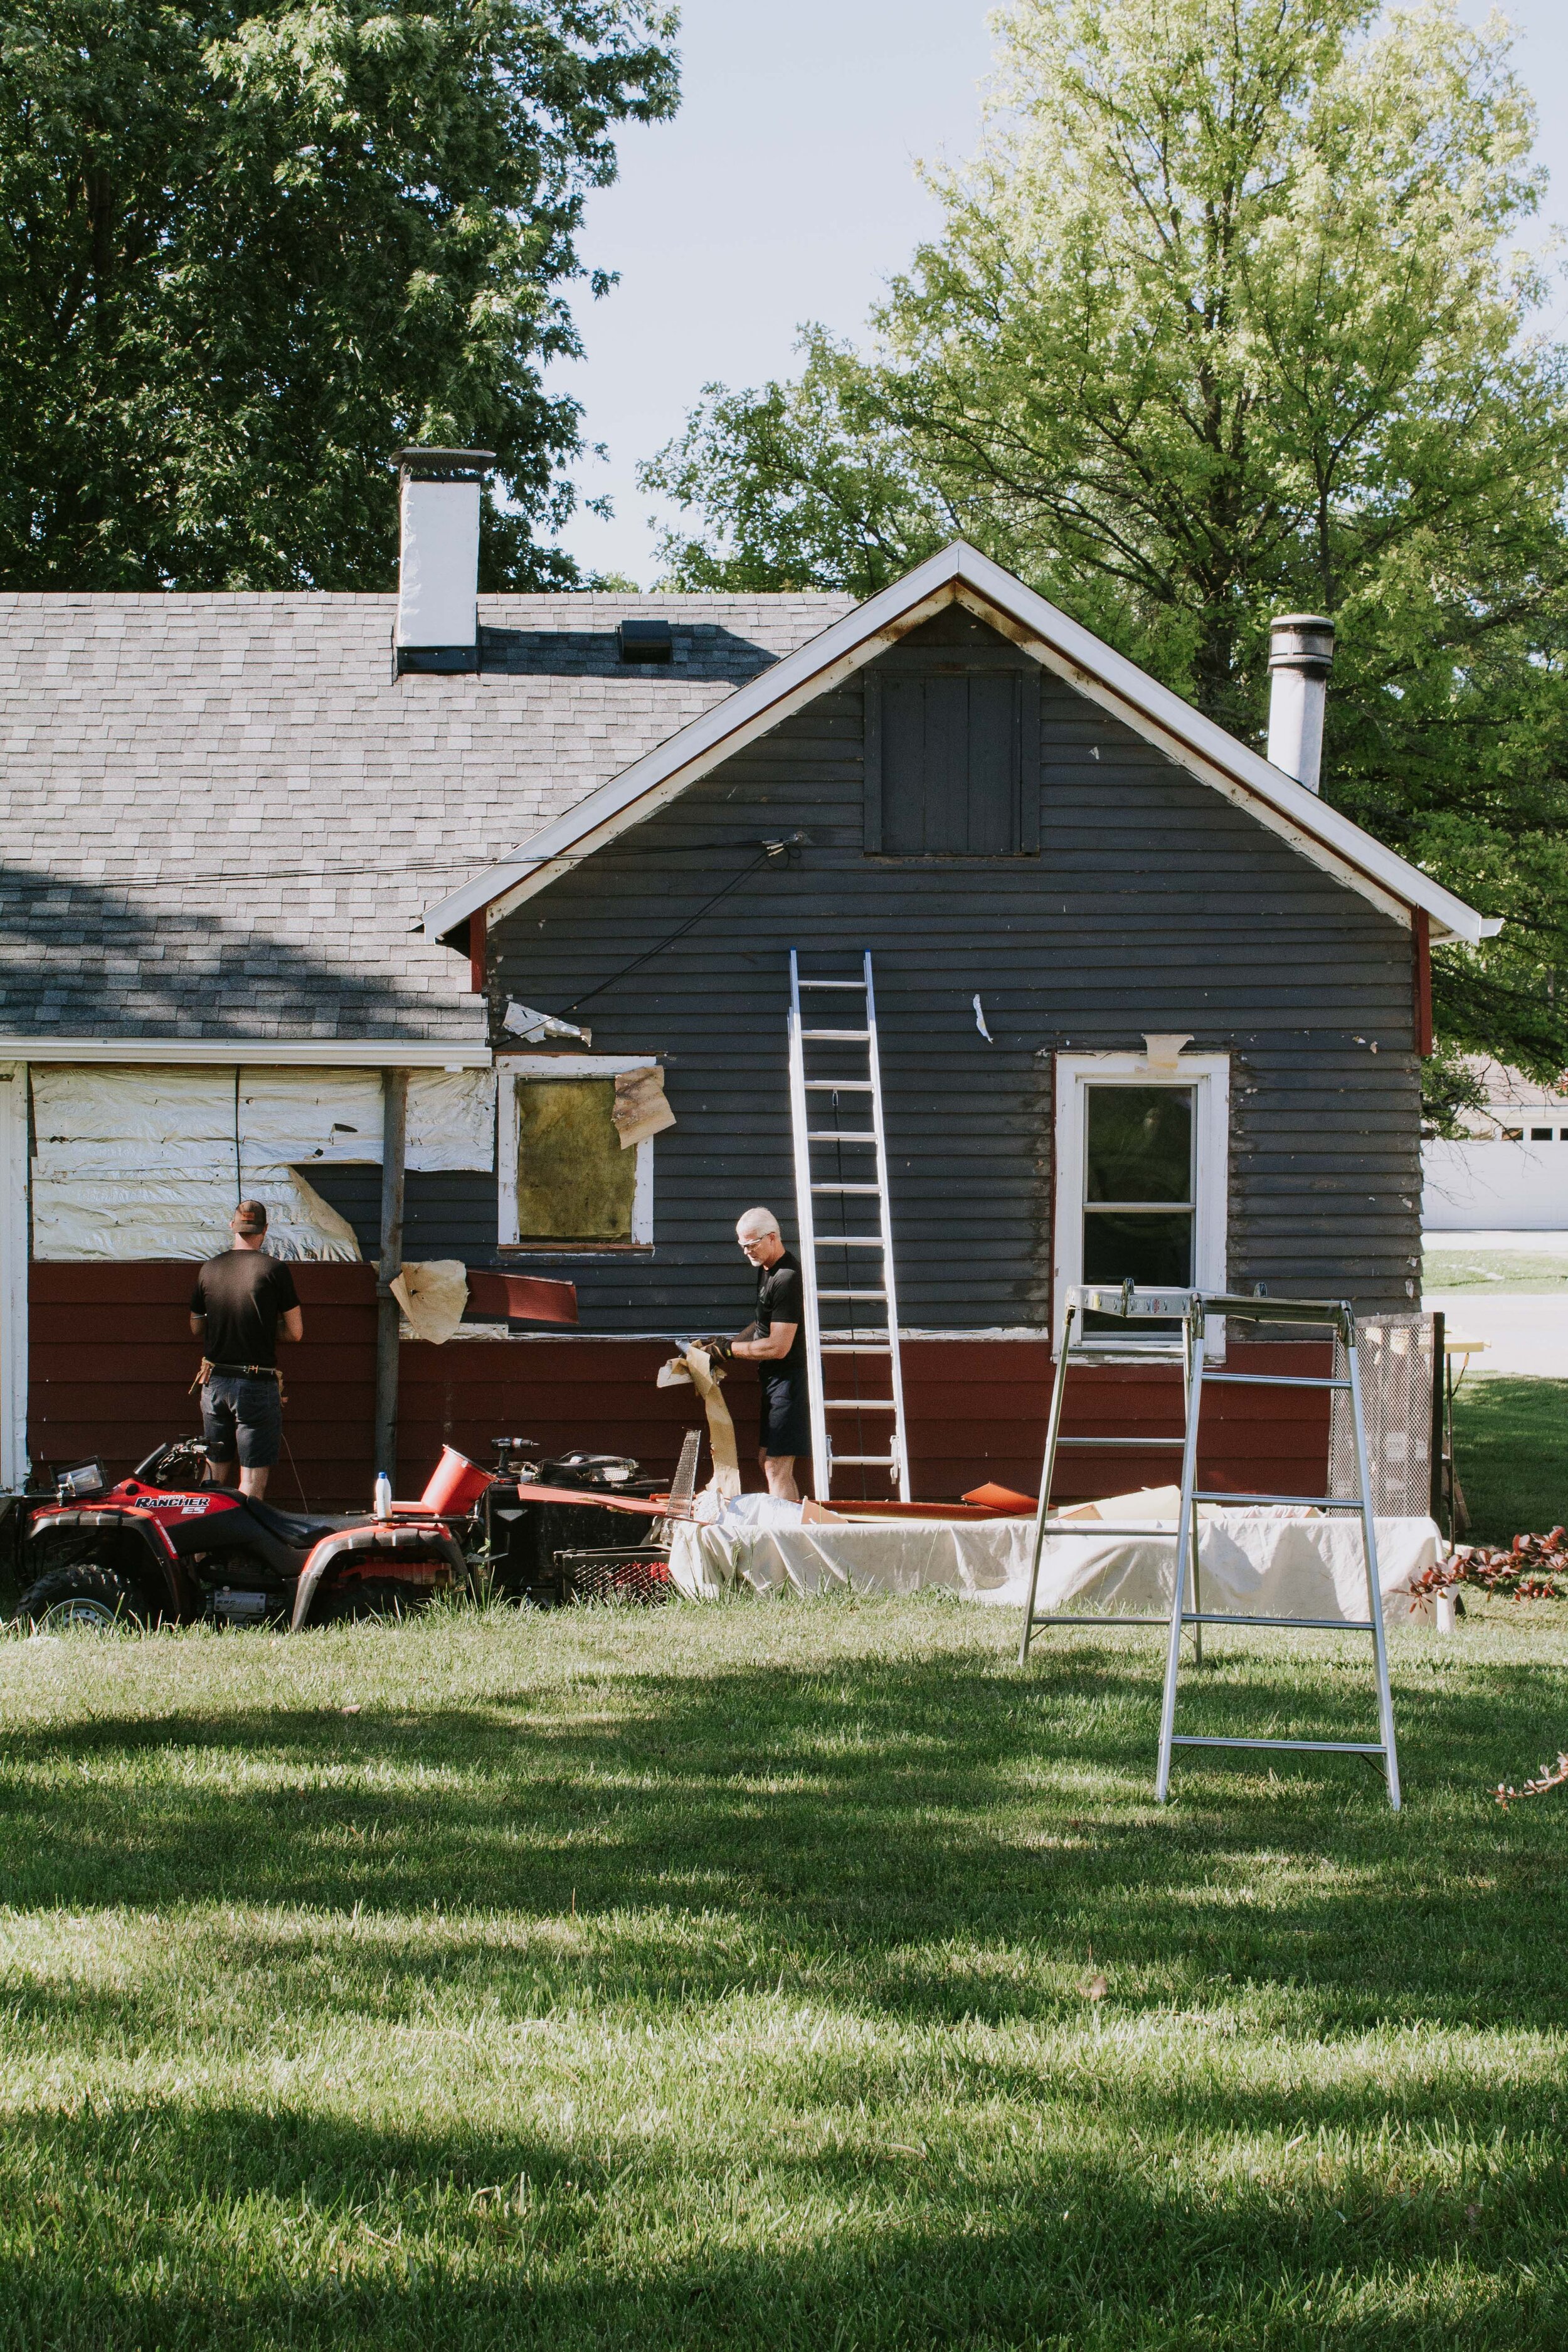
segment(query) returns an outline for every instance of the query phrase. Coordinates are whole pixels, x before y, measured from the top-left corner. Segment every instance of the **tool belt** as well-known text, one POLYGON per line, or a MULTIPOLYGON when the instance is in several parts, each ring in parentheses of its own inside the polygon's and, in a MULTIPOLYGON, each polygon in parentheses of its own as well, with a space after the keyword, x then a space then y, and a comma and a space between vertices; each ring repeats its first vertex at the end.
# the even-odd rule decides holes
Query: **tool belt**
POLYGON ((268 1365, 215 1362, 204 1357, 187 1393, 195 1393, 207 1384, 215 1373, 235 1377, 272 1380, 278 1383, 280 1405, 286 1403, 287 1398, 281 1373, 276 1366, 268 1365))

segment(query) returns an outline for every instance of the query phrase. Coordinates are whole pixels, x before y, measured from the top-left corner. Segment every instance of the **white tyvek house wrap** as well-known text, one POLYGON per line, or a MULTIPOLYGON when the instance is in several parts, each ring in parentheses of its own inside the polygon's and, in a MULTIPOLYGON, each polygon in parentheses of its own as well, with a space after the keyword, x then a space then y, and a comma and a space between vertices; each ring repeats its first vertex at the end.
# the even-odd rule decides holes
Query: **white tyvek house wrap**
MULTIPOLYGON (((355 1260, 361 1255, 351 1227, 310 1186, 311 1167, 380 1161, 382 1128, 381 1081, 375 1071, 259 1068, 225 1068, 35 1066, 32 1076, 35 1152, 32 1172, 33 1255, 39 1259, 203 1259, 228 1246, 228 1219, 240 1194, 262 1199, 269 1210, 269 1248, 279 1257, 355 1260)), ((406 1160, 413 1171, 488 1169, 493 1165, 494 1077, 484 1071, 410 1073, 406 1160)))
MULTIPOLYGON (((973 1522, 751 1524, 739 1516, 676 1527, 669 1572, 678 1590, 695 1599, 748 1587, 758 1592, 895 1591, 941 1586, 981 1602, 1022 1609, 1026 1600, 1034 1524, 1026 1517, 973 1522)), ((1367 1596, 1360 1524, 1276 1507, 1249 1509, 1200 1508, 1200 1569, 1205 1609, 1236 1613, 1360 1622, 1366 1615, 1367 1596)), ((1174 1547, 1143 1538, 1048 1537, 1043 1549, 1037 1609, 1103 1612, 1108 1620, 1167 1612, 1174 1547)), ((1431 1603, 1410 1595, 1411 1581, 1443 1558, 1444 1543, 1435 1521, 1421 1517, 1378 1517, 1375 1522, 1380 1588, 1390 1623, 1431 1613, 1431 1603)), ((741 1509, 770 1500, 747 1496, 741 1509)), ((772 1505, 767 1519, 789 1507, 772 1505)))

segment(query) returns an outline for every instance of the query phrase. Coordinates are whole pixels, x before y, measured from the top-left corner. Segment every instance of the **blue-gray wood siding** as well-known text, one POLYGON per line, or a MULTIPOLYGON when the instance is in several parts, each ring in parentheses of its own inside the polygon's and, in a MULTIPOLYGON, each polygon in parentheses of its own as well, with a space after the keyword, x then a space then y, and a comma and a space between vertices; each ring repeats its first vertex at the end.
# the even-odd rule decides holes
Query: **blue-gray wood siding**
MULTIPOLYGON (((1053 1053, 1141 1048, 1144 1032, 1192 1032, 1194 1048, 1232 1055, 1228 1279, 1388 1309, 1414 1303, 1419 1252, 1418 1091, 1410 932, 1047 672, 1039 693, 1039 854, 931 860, 868 856, 864 845, 863 675, 825 694, 505 919, 489 936, 490 992, 497 1013, 510 997, 592 1024, 595 1053, 662 1055, 677 1125, 656 1140, 655 1249, 647 1257, 501 1259, 573 1274, 587 1329, 651 1332, 730 1326, 747 1310, 752 1281, 731 1239, 736 1213, 764 1202, 795 1227, 785 1045, 788 949, 849 977, 866 947, 875 959, 902 1322, 939 1330, 1043 1326, 1049 1312, 1053 1053), (759 869, 639 970, 569 1010, 678 930, 773 840, 801 832, 805 843, 759 869), (995 1043, 977 1034, 976 992, 995 1043)), ((882 659, 889 672, 1029 658, 955 606, 882 659)), ((494 1202, 466 1178, 418 1210, 413 1254, 468 1255, 494 1202)))

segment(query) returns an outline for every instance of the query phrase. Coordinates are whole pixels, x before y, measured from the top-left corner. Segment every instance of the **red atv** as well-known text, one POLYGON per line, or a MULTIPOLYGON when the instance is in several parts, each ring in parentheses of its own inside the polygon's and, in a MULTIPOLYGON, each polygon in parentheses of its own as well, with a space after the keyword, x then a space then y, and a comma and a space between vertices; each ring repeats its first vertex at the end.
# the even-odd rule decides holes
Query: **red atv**
POLYGON ((19 1620, 34 1625, 287 1621, 292 1630, 347 1617, 405 1612, 441 1589, 466 1585, 469 1570, 463 1552, 439 1515, 400 1505, 392 1521, 364 1516, 295 1515, 206 1482, 205 1448, 197 1441, 179 1441, 160 1447, 128 1477, 110 1487, 100 1462, 84 1463, 58 1474, 57 1500, 36 1510, 24 1543, 19 1620))

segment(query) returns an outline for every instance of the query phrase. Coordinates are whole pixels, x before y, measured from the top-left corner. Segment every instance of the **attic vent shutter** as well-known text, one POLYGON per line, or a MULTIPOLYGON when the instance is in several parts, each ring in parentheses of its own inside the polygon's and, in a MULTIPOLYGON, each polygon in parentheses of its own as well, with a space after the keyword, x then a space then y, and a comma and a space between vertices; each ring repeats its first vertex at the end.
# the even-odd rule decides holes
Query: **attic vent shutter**
POLYGON ((866 783, 865 847, 870 855, 999 856, 1037 854, 1039 846, 1039 687, 1037 676, 1010 668, 912 676, 869 676, 866 682, 866 783))

